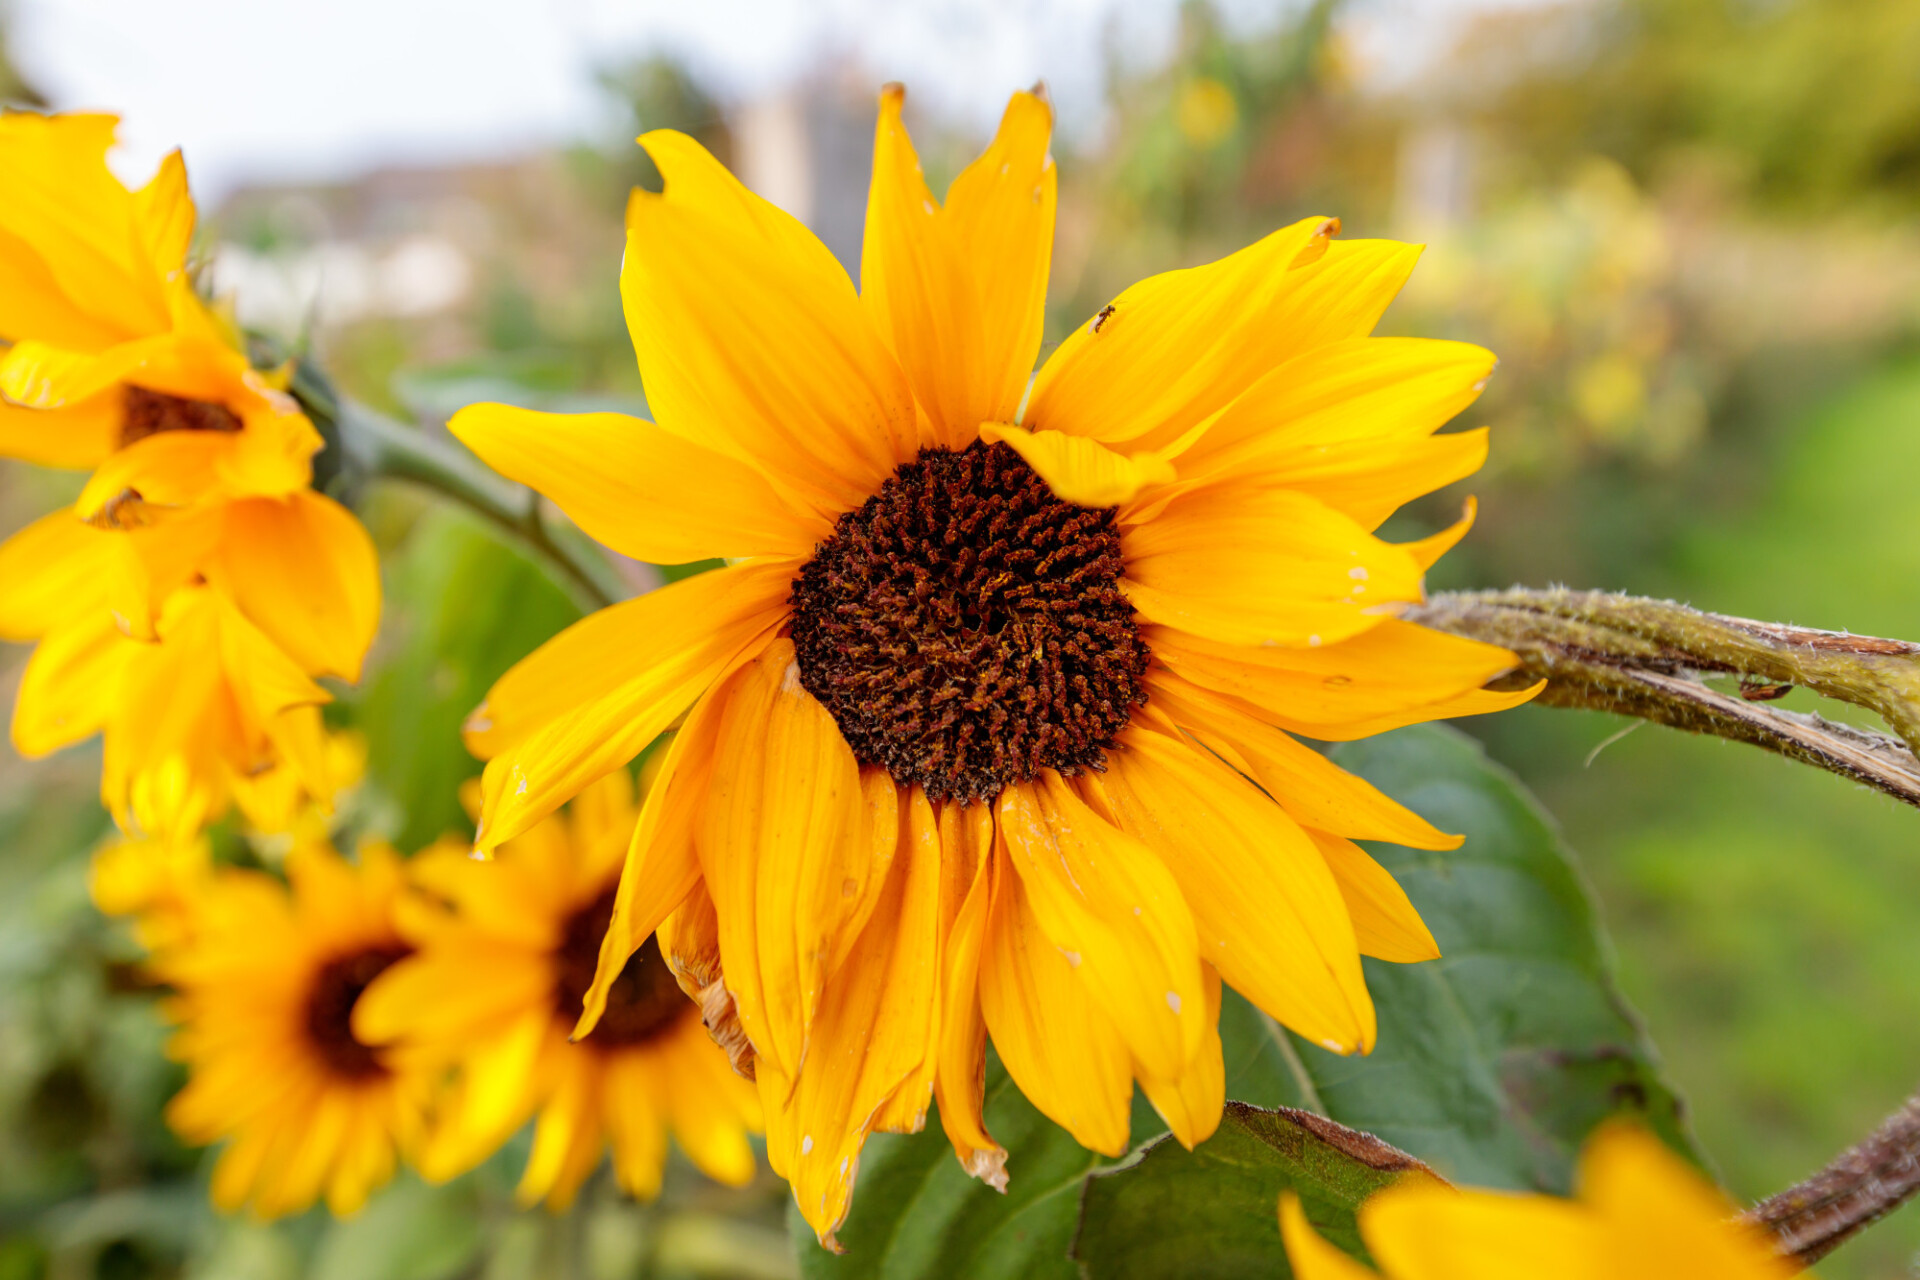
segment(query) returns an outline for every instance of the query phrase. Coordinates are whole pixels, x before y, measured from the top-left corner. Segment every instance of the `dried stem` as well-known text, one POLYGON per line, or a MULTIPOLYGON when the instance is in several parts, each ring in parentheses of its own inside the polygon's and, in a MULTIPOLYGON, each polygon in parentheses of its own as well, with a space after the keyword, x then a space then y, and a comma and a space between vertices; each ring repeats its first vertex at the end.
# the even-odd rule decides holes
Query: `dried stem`
POLYGON ((1916 1094, 1864 1141, 1842 1154, 1817 1174, 1751 1208, 1743 1218, 1774 1233, 1782 1255, 1790 1255, 1810 1266, 1863 1228, 1886 1215, 1920 1190, 1920 1094, 1916 1094))
POLYGON ((1686 730, 1747 742, 1836 773, 1920 808, 1920 664, 1920 644, 1772 624, 1706 613, 1675 603, 1598 592, 1516 589, 1502 591, 1441 594, 1405 614, 1409 621, 1511 648, 1520 656, 1524 675, 1549 680, 1542 703, 1632 715, 1686 730), (1763 705, 1796 685, 1876 712, 1899 734, 1897 738, 1763 705), (1738 695, 1714 689, 1697 678, 1704 673, 1741 676, 1738 695))

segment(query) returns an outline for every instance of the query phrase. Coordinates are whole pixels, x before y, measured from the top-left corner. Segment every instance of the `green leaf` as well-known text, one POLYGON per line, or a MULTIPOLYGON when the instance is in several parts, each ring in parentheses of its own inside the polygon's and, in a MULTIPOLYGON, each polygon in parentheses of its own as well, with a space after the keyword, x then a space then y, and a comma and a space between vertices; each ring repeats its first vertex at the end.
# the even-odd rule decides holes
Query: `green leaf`
POLYGON ((1337 747, 1332 758, 1447 831, 1467 836, 1459 851, 1433 852, 1370 844, 1369 850, 1404 887, 1439 943, 1442 959, 1414 966, 1365 961, 1367 980, 1380 1014, 1377 1048, 1366 1058, 1343 1058, 1288 1035, 1301 1070, 1286 1084, 1298 1091, 1301 1074, 1312 1089, 1303 1105, 1376 1135, 1424 1160, 1452 1182, 1566 1194, 1580 1144, 1598 1121, 1622 1112, 1639 1116, 1675 1148, 1698 1161, 1677 1094, 1661 1075, 1655 1050, 1614 982, 1612 955, 1587 886, 1549 816, 1509 771, 1487 759, 1478 742, 1444 726, 1420 726, 1337 747))
POLYGON ((1086 1183, 1074 1254, 1087 1276, 1128 1280, 1178 1276, 1186 1280, 1287 1275, 1276 1215, 1281 1193, 1294 1191, 1317 1230, 1332 1242, 1363 1257, 1354 1214, 1364 1198, 1409 1174, 1431 1175, 1423 1164, 1373 1137, 1297 1109, 1268 1110, 1229 1101, 1216 1135, 1189 1153, 1167 1134, 1148 1144, 1131 1164, 1094 1174, 1086 1183))
POLYGON ((482 1246, 480 1207, 470 1181, 432 1188, 407 1175, 376 1195, 356 1217, 330 1223, 321 1241, 310 1272, 314 1280, 446 1280, 471 1271, 482 1246))
POLYGON ((397 845, 408 853, 447 833, 471 831, 459 799, 459 783, 479 772, 482 764, 467 752, 459 732, 463 721, 505 670, 580 616, 565 594, 529 559, 499 541, 478 519, 443 504, 423 513, 402 554, 390 563, 387 590, 390 612, 382 643, 393 643, 366 690, 352 705, 352 721, 368 735, 369 779, 391 809, 387 824, 397 845))

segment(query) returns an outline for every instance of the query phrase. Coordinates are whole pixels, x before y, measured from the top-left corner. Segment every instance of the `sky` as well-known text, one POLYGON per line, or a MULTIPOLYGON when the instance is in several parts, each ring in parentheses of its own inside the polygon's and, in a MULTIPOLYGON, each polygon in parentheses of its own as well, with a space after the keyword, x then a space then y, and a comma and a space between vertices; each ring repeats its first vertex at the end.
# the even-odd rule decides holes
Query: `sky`
MULTIPOLYGON (((986 130, 998 116, 1009 91, 1045 78, 1067 131, 1099 128, 1102 72, 1109 49, 1128 61, 1152 61, 1176 30, 1178 0, 322 0, 11 0, 13 48, 24 73, 59 108, 111 109, 123 115, 121 176, 142 181, 167 149, 184 146, 196 189, 211 203, 243 181, 340 179, 382 164, 468 161, 576 138, 605 138, 616 123, 594 85, 594 70, 652 52, 675 52, 727 98, 739 100, 775 91, 824 57, 853 55, 876 79, 906 81, 922 109, 986 130)), ((1420 20, 1492 0, 1368 0, 1377 20, 1385 12, 1388 53, 1422 40, 1420 20)), ((1229 22, 1265 26, 1288 0, 1222 0, 1229 22)))

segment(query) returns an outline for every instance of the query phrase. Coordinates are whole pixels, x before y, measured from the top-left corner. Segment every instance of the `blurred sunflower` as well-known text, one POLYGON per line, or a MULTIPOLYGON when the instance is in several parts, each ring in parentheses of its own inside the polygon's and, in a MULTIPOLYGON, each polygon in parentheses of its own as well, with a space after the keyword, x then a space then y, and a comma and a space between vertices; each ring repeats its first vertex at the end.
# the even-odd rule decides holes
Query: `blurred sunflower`
POLYGON ((537 1113, 533 1150, 517 1192, 522 1203, 567 1207, 610 1144, 618 1183, 636 1197, 651 1198, 660 1188, 669 1130, 700 1170, 732 1186, 751 1181, 755 1162, 746 1134, 761 1127, 754 1087, 735 1075, 701 1026, 700 1010, 681 990, 651 941, 633 954, 609 989, 605 1013, 590 1036, 568 1043, 594 972, 636 812, 631 780, 621 769, 582 791, 566 817, 551 816, 506 846, 497 862, 476 862, 463 847, 429 852, 414 861, 415 879, 446 906, 417 906, 403 916, 406 935, 417 951, 379 977, 355 1009, 355 1034, 431 1072, 453 1068, 454 1080, 415 1162, 426 1178, 441 1182, 478 1165, 537 1113))
POLYGON ((151 181, 136 191, 124 187, 105 162, 118 122, 109 115, 0 113, 0 335, 0 453, 52 466, 98 469, 77 506, 78 515, 110 524, 137 524, 150 506, 178 507, 217 497, 292 494, 306 489, 321 437, 283 390, 249 366, 235 324, 199 299, 186 263, 196 217, 181 154, 168 155, 151 181))
POLYGON ((826 1244, 843 1218, 866 1133, 919 1128, 931 1096, 966 1168, 999 1183, 1005 1156, 981 1123, 986 1034, 1026 1095, 1091 1149, 1123 1152, 1136 1078, 1182 1143, 1203 1140, 1219 1121, 1224 1077, 1215 1018, 1222 978, 1287 1026, 1340 1053, 1370 1048, 1376 1027, 1359 956, 1412 962, 1438 953, 1404 894, 1353 838, 1445 849, 1458 844, 1290 736, 1337 739, 1513 705, 1529 694, 1483 692, 1514 656, 1395 620, 1468 521, 1427 541, 1395 546, 1372 533, 1399 504, 1473 472, 1485 458, 1485 431, 1433 434, 1477 396, 1494 358, 1475 346, 1366 336, 1415 264, 1415 246, 1334 242, 1337 222, 1309 218, 1217 263, 1144 280, 1072 334, 1028 386, 1040 340, 1056 193, 1045 98, 1015 94, 992 145, 934 202, 888 89, 882 96, 859 294, 825 246, 679 133, 643 136, 666 187, 631 197, 622 296, 656 424, 611 414, 560 416, 484 404, 458 414, 452 429, 499 470, 542 491, 610 548, 659 563, 724 555, 736 563, 592 615, 510 670, 469 724, 469 745, 488 759, 479 844, 498 846, 683 719, 637 825, 581 1030, 594 1027, 610 982, 667 913, 712 901, 709 1019, 750 1041, 774 1163, 826 1244))
POLYGON ((41 641, 16 708, 12 737, 23 754, 37 755, 104 729, 108 740, 103 797, 124 824, 133 774, 175 758, 187 760, 211 818, 235 792, 234 781, 286 764, 313 798, 328 798, 319 775, 271 724, 297 703, 303 743, 316 739, 320 694, 306 676, 357 677, 380 614, 378 566, 370 538, 348 511, 308 487, 320 435, 273 379, 250 368, 237 328, 198 297, 185 262, 196 216, 179 153, 168 156, 149 185, 131 192, 106 167, 116 121, 106 116, 3 113, 0 124, 0 454, 51 465, 95 469, 74 508, 43 518, 0 546, 0 639, 41 641), (233 606, 217 626, 229 647, 209 646, 212 604, 175 598, 210 585, 233 606), (257 650, 274 647, 262 669, 228 660, 232 646, 257 650), (117 635, 166 652, 137 656, 117 635), (127 680, 150 694, 135 711, 127 680), (207 692, 225 673, 224 695, 207 692))
POLYGON ((354 866, 324 846, 305 846, 288 855, 286 884, 266 873, 228 870, 209 881, 193 905, 193 930, 187 944, 157 958, 156 971, 179 991, 168 1012, 180 1024, 169 1050, 189 1067, 189 1081, 167 1107, 167 1120, 183 1139, 196 1145, 227 1141, 212 1176, 212 1200, 224 1210, 247 1205, 265 1219, 301 1211, 323 1195, 334 1214, 353 1214, 395 1172, 397 1155, 418 1142, 432 1088, 432 1077, 398 1070, 385 1053, 354 1036, 351 1015, 365 988, 411 950, 397 928, 396 911, 405 884, 402 863, 389 849, 367 846, 354 866))
MULTIPOLYGON (((1614 1123, 1590 1138, 1579 1167, 1577 1200, 1481 1190, 1460 1191, 1426 1181, 1399 1184, 1368 1199, 1358 1213, 1361 1237, 1389 1280, 1513 1280, 1549 1275, 1570 1280, 1781 1280, 1804 1272, 1775 1253, 1764 1234, 1733 1220, 1735 1207, 1643 1129, 1614 1123)), ((1376 1274, 1319 1238, 1296 1196, 1287 1192, 1280 1204, 1280 1225, 1295 1275, 1302 1280, 1381 1280, 1376 1274)))

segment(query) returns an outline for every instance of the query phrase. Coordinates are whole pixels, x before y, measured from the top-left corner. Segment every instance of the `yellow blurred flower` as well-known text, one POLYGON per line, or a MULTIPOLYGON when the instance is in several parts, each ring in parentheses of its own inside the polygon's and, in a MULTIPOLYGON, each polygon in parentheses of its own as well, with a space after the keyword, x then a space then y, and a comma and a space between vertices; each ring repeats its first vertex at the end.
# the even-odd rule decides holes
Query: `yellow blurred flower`
POLYGON ((334 1214, 352 1214, 395 1172, 397 1156, 418 1142, 433 1087, 430 1076, 396 1070, 386 1054, 355 1037, 350 1020, 364 988, 411 949, 397 926, 396 911, 404 886, 403 865, 390 849, 365 847, 354 866, 324 846, 307 846, 287 858, 287 885, 266 873, 228 870, 208 881, 193 908, 194 931, 186 944, 156 959, 156 972, 179 991, 168 1012, 180 1025, 169 1050, 189 1067, 189 1081, 167 1108, 167 1120, 186 1142, 227 1142, 212 1177, 212 1200, 224 1210, 247 1205, 265 1219, 301 1211, 323 1196, 334 1214))
POLYGON ((599 1027, 578 1043, 568 1043, 595 966, 636 813, 631 781, 623 769, 583 791, 566 817, 552 816, 506 846, 498 861, 475 862, 462 847, 429 852, 415 861, 416 879, 445 906, 415 907, 405 918, 405 933, 418 950, 375 982, 356 1011, 356 1032, 429 1069, 454 1069, 454 1081, 416 1163, 433 1182, 451 1178, 485 1160, 531 1117, 536 1117, 534 1147, 517 1193, 522 1203, 567 1206, 610 1144, 618 1183, 637 1198, 658 1193, 670 1130, 697 1167, 722 1182, 743 1186, 755 1171, 747 1131, 760 1129, 758 1097, 708 1039, 697 1007, 683 992, 651 943, 627 961, 599 1027))
POLYGON ((185 261, 196 217, 179 154, 170 155, 148 186, 130 192, 105 165, 116 122, 107 116, 0 113, 0 455, 95 470, 74 508, 41 519, 0 546, 0 639, 40 641, 16 706, 12 739, 24 754, 37 755, 103 730, 107 738, 102 797, 125 827, 142 773, 185 762, 204 819, 216 816, 235 798, 273 821, 306 798, 324 804, 333 793, 319 759, 319 674, 356 680, 379 615, 378 565, 370 539, 349 511, 307 487, 320 436, 292 400, 249 366, 236 328, 197 297, 185 261))
POLYGON ((1418 256, 1412 245, 1335 242, 1336 221, 1308 218, 1219 263, 1144 280, 1066 338, 1034 380, 1056 204, 1048 103, 1016 94, 991 147, 934 202, 889 89, 882 98, 859 293, 806 228, 749 192, 691 139, 666 131, 644 136, 666 190, 633 193, 621 288, 656 424, 612 414, 550 415, 490 404, 463 410, 452 429, 495 467, 545 493, 607 546, 659 563, 724 555, 736 563, 598 613, 558 636, 500 680, 469 724, 469 745, 487 758, 480 845, 507 842, 682 719, 639 821, 581 1030, 593 1028, 626 961, 678 907, 668 946, 717 1030, 749 1041, 774 1164, 825 1243, 843 1218, 866 1134, 919 1129, 932 1098, 966 1168, 998 1184, 1005 1157, 980 1116, 985 1037, 1035 1104, 1093 1150, 1124 1152, 1135 1079, 1184 1144, 1210 1135, 1222 1110, 1223 1070, 1216 1018, 1222 978, 1286 1025, 1340 1053, 1368 1050, 1376 1028, 1360 955, 1412 962, 1438 953, 1399 886, 1352 838, 1452 849, 1450 838, 1290 736, 1343 739, 1525 700, 1482 689, 1514 656, 1394 619, 1467 522, 1424 542, 1395 546, 1372 532, 1403 502, 1474 472, 1485 456, 1485 431, 1433 434, 1477 397, 1494 357, 1466 344, 1368 337, 1418 256))
MULTIPOLYGON (((1362 1238, 1387 1280, 1535 1280, 1546 1275, 1565 1280, 1780 1280, 1803 1272, 1774 1253, 1763 1233, 1733 1221, 1734 1206, 1644 1130, 1619 1122, 1595 1133, 1582 1157, 1576 1200, 1480 1190, 1460 1191, 1425 1181, 1404 1183, 1378 1193, 1363 1204, 1358 1217, 1362 1238)), ((1321 1239, 1309 1223, 1297 1197, 1288 1192, 1280 1203, 1281 1229, 1298 1280, 1380 1280, 1379 1276, 1321 1239)))
POLYGON ((222 496, 293 494, 306 488, 321 438, 289 398, 250 368, 233 324, 209 309, 195 293, 186 262, 196 216, 180 154, 170 154, 147 186, 128 191, 105 164, 117 121, 106 115, 5 113, 0 119, 0 320, 0 430, 0 453, 54 466, 98 469, 76 507, 79 515, 115 525, 139 522, 149 507, 175 508, 222 496))
POLYGON ((1230 89, 1215 78, 1203 76, 1194 79, 1182 86, 1175 103, 1176 121, 1181 132, 1188 142, 1204 149, 1216 146, 1232 132, 1239 120, 1238 104, 1230 89))

